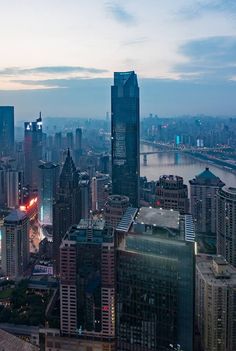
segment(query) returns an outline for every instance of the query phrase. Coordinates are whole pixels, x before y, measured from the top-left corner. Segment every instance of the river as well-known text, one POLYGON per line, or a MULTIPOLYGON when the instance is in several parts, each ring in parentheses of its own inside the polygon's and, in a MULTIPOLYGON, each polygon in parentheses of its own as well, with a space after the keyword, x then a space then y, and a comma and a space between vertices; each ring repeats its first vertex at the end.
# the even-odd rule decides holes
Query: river
MULTIPOLYGON (((190 180, 200 173, 207 167, 217 176, 228 186, 236 187, 236 175, 227 171, 222 168, 217 167, 210 163, 205 162, 189 156, 180 152, 164 152, 159 154, 147 155, 147 166, 144 167, 143 156, 140 157, 141 176, 146 176, 148 180, 158 180, 159 176, 166 174, 168 175, 170 174, 182 176, 186 185, 190 180)), ((149 151, 156 151, 156 148, 151 146, 141 144, 141 152, 149 151)))

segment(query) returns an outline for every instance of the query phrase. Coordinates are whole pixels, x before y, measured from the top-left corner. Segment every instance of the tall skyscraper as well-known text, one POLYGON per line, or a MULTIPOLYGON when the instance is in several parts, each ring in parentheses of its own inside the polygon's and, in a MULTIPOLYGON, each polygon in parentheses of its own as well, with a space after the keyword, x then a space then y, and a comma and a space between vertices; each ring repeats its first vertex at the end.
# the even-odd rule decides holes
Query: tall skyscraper
POLYGON ((112 161, 112 193, 115 195, 124 195, 129 197, 131 205, 137 207, 139 204, 139 186, 140 164, 140 158, 139 105, 139 90, 136 73, 132 71, 130 72, 114 72, 114 84, 111 88, 111 127, 112 161))
POLYGON ((39 220, 42 225, 53 225, 53 203, 55 202, 58 183, 59 173, 59 165, 49 162, 43 162, 39 167, 39 191, 38 196, 39 216, 39 220))
POLYGON ((75 149, 77 150, 81 150, 82 148, 82 130, 81 128, 77 128, 75 134, 75 149))
POLYGON ((53 248, 54 266, 54 270, 55 274, 59 274, 59 270, 60 254, 59 250, 62 238, 63 238, 66 232, 72 224, 78 224, 81 217, 80 189, 79 184, 79 175, 76 169, 68 148, 67 156, 60 175, 59 180, 59 187, 58 192, 56 197, 56 201, 53 206, 53 248))
POLYGON ((98 219, 99 220, 82 219, 78 225, 72 226, 63 239, 60 249, 61 260, 60 269, 61 274, 60 281, 61 321, 61 331, 63 335, 77 336, 81 336, 89 339, 114 340, 115 334, 115 256, 113 235, 105 229, 105 224, 104 220, 98 219))
POLYGON ((202 233, 209 234, 216 237, 216 195, 218 191, 224 184, 219 177, 215 176, 207 167, 203 172, 198 175, 193 179, 189 181, 190 185, 190 196, 191 212, 195 221, 196 233, 202 233))
POLYGON ((74 150, 75 162, 76 166, 79 166, 80 156, 81 158, 82 152, 82 130, 81 128, 77 128, 75 134, 75 145, 74 150))
POLYGON ((8 156, 13 154, 14 150, 14 107, 12 106, 0 106, 0 157, 3 156, 8 156))
POLYGON ((152 351, 167 351, 170 344, 181 345, 181 350, 193 351, 194 315, 194 284, 195 274, 194 235, 193 222, 190 215, 181 215, 176 211, 143 207, 140 210, 129 207, 116 229, 119 242, 116 261, 117 270, 116 326, 117 336, 117 351, 141 350, 152 351))
POLYGON ((4 274, 11 279, 15 279, 22 278, 25 270, 29 261, 29 220, 25 212, 16 209, 11 212, 4 220, 4 224, 2 230, 2 269, 4 274))
POLYGON ((25 185, 28 186, 31 193, 38 189, 39 175, 39 170, 38 166, 43 154, 42 143, 43 134, 42 131, 42 119, 40 113, 40 117, 34 122, 25 122, 24 127, 25 127, 24 142, 25 164, 25 169, 24 173, 25 181, 25 185))
POLYGON ((109 195, 109 187, 110 179, 109 175, 103 174, 97 172, 95 176, 96 177, 93 177, 91 181, 92 195, 92 210, 94 211, 99 210, 97 211, 103 210, 107 199, 109 195))
POLYGON ((236 268, 227 263, 227 261, 221 256, 198 255, 196 261, 196 309, 196 321, 200 335, 201 345, 204 351, 232 351, 236 350, 236 323, 235 319, 236 309, 236 268))
POLYGON ((236 268, 236 188, 235 188, 225 186, 219 190, 217 196, 217 219, 216 223, 217 241, 217 254, 221 255, 231 264, 236 268))
POLYGON ((14 169, 10 169, 6 171, 6 176, 7 196, 7 207, 12 209, 17 208, 23 203, 23 171, 19 171, 14 169))
POLYGON ((162 175, 159 179, 156 184, 156 194, 155 205, 164 209, 171 209, 179 211, 184 214, 189 212, 189 207, 188 190, 187 185, 183 184, 183 178, 179 176, 169 175, 162 175))
POLYGON ((84 219, 87 219, 89 216, 90 211, 91 207, 91 192, 90 181, 89 176, 87 172, 80 172, 79 175, 79 179, 80 197, 80 201, 81 207, 80 205, 81 213, 80 217, 84 219))
POLYGON ((66 135, 66 148, 69 148, 70 150, 74 150, 74 136, 72 132, 68 132, 66 135))

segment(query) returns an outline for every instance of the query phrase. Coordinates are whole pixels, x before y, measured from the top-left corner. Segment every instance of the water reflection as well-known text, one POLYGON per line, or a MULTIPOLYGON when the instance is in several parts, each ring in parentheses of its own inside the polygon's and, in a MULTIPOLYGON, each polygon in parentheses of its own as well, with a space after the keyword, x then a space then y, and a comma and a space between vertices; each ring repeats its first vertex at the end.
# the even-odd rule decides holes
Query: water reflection
MULTIPOLYGON (((167 174, 173 174, 181 176, 184 178, 184 181, 187 185, 189 180, 193 178, 200 173, 207 167, 216 175, 221 178, 222 181, 226 183, 226 185, 236 187, 236 175, 233 174, 221 168, 219 168, 209 163, 195 159, 185 154, 180 153, 176 152, 165 152, 160 154, 147 155, 147 164, 148 165, 144 166, 143 161, 143 155, 140 159, 141 171, 141 176, 146 176, 150 180, 157 180, 160 175, 167 174)), ((151 146, 143 145, 141 147, 141 152, 150 151, 156 151, 156 149, 151 146)))

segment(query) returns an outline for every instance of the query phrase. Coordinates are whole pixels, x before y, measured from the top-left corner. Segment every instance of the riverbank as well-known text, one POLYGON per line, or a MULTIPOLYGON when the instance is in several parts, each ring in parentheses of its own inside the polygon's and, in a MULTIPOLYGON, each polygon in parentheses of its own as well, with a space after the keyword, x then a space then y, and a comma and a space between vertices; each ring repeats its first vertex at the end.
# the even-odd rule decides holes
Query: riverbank
POLYGON ((221 169, 223 168, 226 172, 229 172, 235 175, 236 175, 236 166, 224 161, 219 159, 215 159, 201 153, 186 151, 182 151, 189 156, 198 160, 206 162, 210 164, 221 169))

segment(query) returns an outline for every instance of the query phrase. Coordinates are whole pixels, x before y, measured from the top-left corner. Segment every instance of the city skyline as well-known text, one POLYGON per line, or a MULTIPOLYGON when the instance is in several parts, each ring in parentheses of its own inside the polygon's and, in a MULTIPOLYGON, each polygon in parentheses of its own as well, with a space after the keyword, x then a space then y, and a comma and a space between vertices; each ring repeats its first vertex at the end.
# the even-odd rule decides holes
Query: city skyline
POLYGON ((5 105, 14 105, 16 109, 16 120, 28 119, 43 107, 45 116, 98 117, 103 116, 110 110, 109 97, 109 87, 112 81, 112 72, 135 70, 139 76, 142 95, 141 115, 146 115, 151 112, 163 116, 187 114, 234 115, 236 104, 234 100, 236 74, 234 60, 236 49, 235 3, 231 0, 209 0, 205 1, 181 0, 174 4, 170 1, 163 2, 150 0, 148 5, 142 0, 135 4, 131 1, 93 1, 93 5, 74 0, 70 0, 66 4, 61 1, 41 2, 28 5, 29 1, 25 0, 19 4, 16 0, 12 0, 7 4, 2 4, 2 18, 0 29, 3 34, 2 41, 3 52, 0 68, 0 91, 1 103, 5 105), (94 104, 89 103, 92 95, 94 104))

